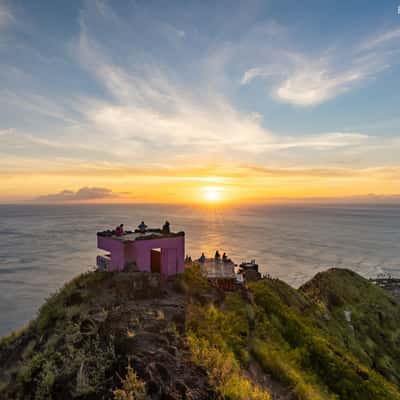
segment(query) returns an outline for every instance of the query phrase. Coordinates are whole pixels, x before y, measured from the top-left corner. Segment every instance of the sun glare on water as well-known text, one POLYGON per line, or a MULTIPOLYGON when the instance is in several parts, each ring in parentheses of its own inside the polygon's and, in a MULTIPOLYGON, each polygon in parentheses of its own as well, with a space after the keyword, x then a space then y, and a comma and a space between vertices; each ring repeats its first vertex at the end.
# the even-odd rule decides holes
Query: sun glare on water
POLYGON ((221 201, 222 197, 222 188, 213 186, 207 186, 209 187, 204 187, 203 190, 204 198, 206 202, 212 203, 221 201))

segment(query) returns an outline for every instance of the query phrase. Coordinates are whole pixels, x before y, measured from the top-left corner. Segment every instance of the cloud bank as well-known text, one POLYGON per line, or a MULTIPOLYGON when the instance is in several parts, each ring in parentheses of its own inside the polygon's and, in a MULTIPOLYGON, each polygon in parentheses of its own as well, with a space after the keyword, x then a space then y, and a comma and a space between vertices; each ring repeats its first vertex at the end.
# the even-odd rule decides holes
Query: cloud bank
POLYGON ((98 187, 83 187, 76 191, 64 190, 58 193, 45 195, 37 197, 36 200, 38 202, 69 202, 90 201, 95 200, 110 199, 118 197, 111 189, 104 188, 98 187))

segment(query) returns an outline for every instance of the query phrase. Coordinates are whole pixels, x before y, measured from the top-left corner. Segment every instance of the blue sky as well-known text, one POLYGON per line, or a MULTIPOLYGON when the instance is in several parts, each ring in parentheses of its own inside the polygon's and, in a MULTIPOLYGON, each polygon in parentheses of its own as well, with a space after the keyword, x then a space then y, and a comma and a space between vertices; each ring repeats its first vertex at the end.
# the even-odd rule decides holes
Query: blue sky
MULTIPOLYGON (((400 123, 399 104, 400 82, 400 17, 397 13, 398 4, 393 1, 366 2, 356 1, 305 1, 300 5, 292 1, 195 2, 185 1, 0 1, 0 168, 14 194, 9 198, 18 198, 18 174, 68 170, 85 171, 90 186, 90 170, 111 172, 125 167, 137 176, 144 170, 180 170, 184 166, 220 170, 240 168, 275 170, 297 169, 310 171, 311 176, 322 169, 330 169, 335 177, 338 170, 357 175, 380 171, 395 185, 399 180, 400 123)), ((72 178, 61 189, 78 188, 78 182, 72 178)))

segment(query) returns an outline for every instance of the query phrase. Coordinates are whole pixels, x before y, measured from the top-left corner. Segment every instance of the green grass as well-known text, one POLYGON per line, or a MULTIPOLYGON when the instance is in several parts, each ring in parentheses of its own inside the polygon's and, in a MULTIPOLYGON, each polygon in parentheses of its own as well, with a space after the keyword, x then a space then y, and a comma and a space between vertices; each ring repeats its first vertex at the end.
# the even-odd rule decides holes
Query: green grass
POLYGON ((318 399, 318 393, 324 393, 324 396, 337 397, 343 400, 394 399, 400 399, 398 390, 377 373, 362 363, 342 346, 331 340, 327 334, 316 326, 311 318, 300 313, 297 307, 291 307, 281 301, 281 296, 275 292, 268 281, 261 281, 251 285, 257 307, 256 335, 257 339, 253 345, 253 353, 266 370, 276 376, 284 376, 287 383, 295 387, 299 385, 308 390, 302 390, 299 399, 318 399), (282 368, 282 360, 285 360, 287 374, 282 368))
POLYGON ((218 345, 203 337, 197 336, 195 332, 191 331, 186 338, 192 353, 193 361, 206 369, 211 384, 216 387, 219 393, 223 399, 240 400, 268 400, 271 398, 268 392, 260 388, 247 378, 242 370, 238 361, 233 352, 228 351, 225 345, 222 350, 218 345))
POLYGON ((375 369, 398 386, 400 383, 400 306, 382 289, 377 287, 353 272, 347 270, 333 269, 318 275, 311 281, 302 287, 301 291, 314 301, 320 303, 331 317, 330 320, 321 321, 319 325, 333 341, 339 343, 364 364, 375 369), (351 323, 347 322, 344 317, 344 310, 351 310, 351 323))
POLYGON ((48 298, 39 310, 36 320, 32 322, 32 328, 41 333, 57 328, 57 324, 63 324, 67 317, 72 317, 66 313, 71 313, 74 305, 76 315, 82 312, 86 306, 89 298, 95 296, 94 288, 97 284, 110 277, 111 273, 103 271, 98 271, 94 272, 87 272, 80 275, 68 283, 60 290, 48 298))
POLYGON ((258 339, 255 339, 252 344, 252 353, 265 372, 269 373, 278 381, 289 387, 298 400, 326 400, 335 399, 336 397, 326 392, 326 390, 323 391, 311 376, 304 373, 293 365, 289 354, 280 347, 276 348, 272 345, 258 339))
MULTIPOLYGON (((82 330, 83 323, 89 326, 90 319, 89 315, 90 303, 95 298, 97 285, 111 275, 101 272, 91 272, 80 275, 48 299, 40 309, 37 317, 23 333, 29 333, 29 339, 21 350, 21 362, 15 362, 15 374, 11 372, 11 380, 2 389, 5 393, 10 392, 9 398, 38 400, 53 399, 56 386, 63 385, 65 392, 76 393, 74 395, 105 392, 113 373, 112 368, 115 358, 114 349, 111 337, 106 340, 98 336, 96 331, 82 330), (78 381, 79 371, 84 378, 85 385, 80 385, 78 381)), ((22 333, 14 333, 2 340, 0 349, 11 348, 16 342, 22 333)))
POLYGON ((187 341, 191 350, 193 361, 206 369, 211 383, 215 386, 223 399, 252 400, 270 400, 270 394, 261 388, 245 375, 244 371, 249 360, 248 345, 251 321, 253 316, 252 311, 238 293, 232 293, 227 296, 221 308, 208 304, 203 306, 192 304, 189 309, 189 315, 187 341))
POLYGON ((3 349, 7 348, 9 346, 24 333, 27 332, 28 328, 28 326, 25 326, 25 327, 12 331, 10 334, 1 338, 0 339, 0 351, 3 349))
MULTIPOLYGON (((219 376, 211 366, 221 364, 217 370, 228 370, 228 374, 239 373, 254 358, 265 371, 290 389, 298 400, 369 400, 400 399, 399 389, 388 381, 399 372, 390 355, 386 353, 384 347, 380 347, 382 354, 377 350, 379 336, 381 341, 397 340, 398 336, 393 320, 387 323, 392 329, 382 331, 373 318, 366 319, 367 311, 359 307, 362 298, 367 305, 363 292, 377 302, 381 295, 365 281, 350 273, 343 282, 335 276, 333 284, 351 287, 352 280, 356 279, 355 286, 357 293, 353 294, 352 289, 339 287, 336 293, 335 287, 329 288, 328 297, 335 306, 328 305, 318 296, 308 295, 306 291, 298 291, 277 280, 263 280, 249 285, 254 297, 254 305, 248 304, 238 293, 228 294, 222 304, 218 306, 211 303, 191 305, 189 316, 189 342, 196 360, 207 368, 217 382, 229 382, 228 378, 219 376), (344 318, 343 310, 351 308, 355 331, 344 318), (368 349, 373 353, 374 369, 370 363, 368 349), (361 337, 367 345, 362 348, 361 337)), ((381 309, 396 311, 396 306, 386 299, 381 309)))
POLYGON ((202 274, 200 268, 198 264, 195 264, 189 268, 185 268, 184 273, 178 275, 175 281, 175 285, 177 290, 191 297, 199 298, 200 297, 208 294, 211 287, 208 281, 202 274))

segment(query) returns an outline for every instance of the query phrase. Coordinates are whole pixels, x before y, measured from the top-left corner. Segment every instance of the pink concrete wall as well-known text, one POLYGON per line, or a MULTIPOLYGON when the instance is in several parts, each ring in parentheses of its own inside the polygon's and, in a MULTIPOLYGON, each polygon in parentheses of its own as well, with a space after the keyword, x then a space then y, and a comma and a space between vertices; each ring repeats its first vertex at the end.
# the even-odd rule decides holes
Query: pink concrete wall
POLYGON ((184 257, 185 248, 184 246, 185 240, 184 236, 170 237, 156 239, 140 240, 124 243, 122 241, 107 237, 98 236, 98 248, 111 252, 111 263, 110 270, 122 270, 127 263, 135 262, 139 270, 151 272, 151 250, 157 248, 161 248, 161 274, 165 276, 170 276, 184 271, 184 257))
POLYGON ((109 237, 104 237, 98 236, 98 248, 109 251, 111 255, 111 261, 110 270, 122 270, 125 265, 125 250, 124 243, 121 241, 113 239, 109 237))
POLYGON ((177 249, 172 248, 168 248, 170 249, 167 249, 166 262, 167 275, 169 276, 174 275, 178 273, 177 256, 177 249))
POLYGON ((184 236, 177 236, 179 237, 159 238, 161 239, 141 240, 135 241, 136 259, 136 263, 140 271, 151 271, 151 249, 157 248, 161 248, 161 274, 167 276, 173 275, 184 271, 184 236))
POLYGON ((127 242, 129 243, 125 243, 124 255, 125 261, 125 265, 128 264, 136 262, 136 258, 135 243, 133 242, 127 242))
POLYGON ((178 268, 177 249, 175 248, 163 248, 161 251, 161 274, 165 275, 166 276, 170 276, 174 275, 178 273, 178 268))
POLYGON ((125 245, 121 242, 117 242, 115 246, 113 251, 111 253, 111 269, 114 270, 119 270, 119 271, 123 270, 123 269, 125 265, 124 246, 125 245))

